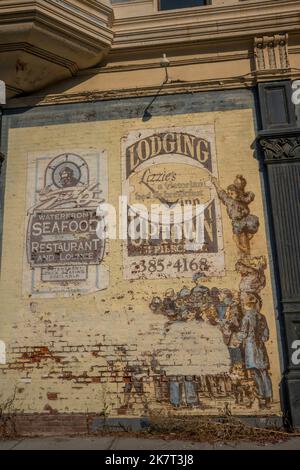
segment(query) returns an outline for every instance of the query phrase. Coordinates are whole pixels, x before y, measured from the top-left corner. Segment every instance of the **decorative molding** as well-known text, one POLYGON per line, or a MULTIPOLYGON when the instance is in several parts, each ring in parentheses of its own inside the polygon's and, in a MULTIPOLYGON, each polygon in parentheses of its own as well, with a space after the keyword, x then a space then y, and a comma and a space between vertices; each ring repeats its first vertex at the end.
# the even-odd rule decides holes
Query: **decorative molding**
POLYGON ((259 30, 263 35, 273 34, 274 28, 274 18, 276 18, 276 27, 278 31, 290 32, 299 29, 299 20, 300 6, 298 0, 279 0, 275 2, 270 0, 262 2, 253 1, 242 5, 238 4, 192 8, 183 12, 179 10, 157 12, 151 15, 141 15, 128 18, 116 19, 113 24, 114 40, 112 51, 135 48, 165 44, 181 44, 193 41, 210 41, 217 42, 229 38, 236 40, 254 37, 259 30))
MULTIPOLYGON (((104 0, 98 2, 99 16, 95 16, 96 10, 93 15, 89 8, 87 10, 76 8, 75 11, 70 9, 70 5, 73 0, 66 1, 52 0, 45 1, 41 0, 35 2, 29 1, 14 0, 11 2, 8 0, 1 0, 0 5, 0 26, 5 25, 8 32, 0 31, 4 35, 15 31, 19 33, 22 23, 28 24, 39 25, 41 29, 56 34, 63 34, 68 41, 71 37, 74 42, 82 42, 91 47, 99 48, 99 44, 109 46, 110 48, 113 37, 112 27, 113 17, 112 9, 105 6, 105 11, 99 9, 104 0)), ((81 3, 84 5, 84 0, 77 0, 77 3, 81 3)))
POLYGON ((271 36, 267 36, 257 37, 254 40, 254 53, 256 68, 257 71, 266 70, 270 70, 287 69, 290 67, 288 53, 288 34, 284 34, 275 34, 271 36))
MULTIPOLYGON (((204 90, 225 89, 229 87, 252 86, 259 81, 292 78, 298 78, 296 71, 289 68, 287 34, 294 47, 298 39, 300 6, 298 0, 250 1, 228 5, 210 6, 180 11, 175 10, 113 20, 113 13, 109 0, 47 0, 1 0, 0 5, 0 74, 8 84, 9 97, 22 93, 33 93, 61 80, 72 78, 78 71, 81 79, 104 73, 154 69, 160 67, 158 60, 163 50, 172 57, 171 67, 199 64, 223 63, 227 61, 236 61, 238 71, 243 70, 246 75, 225 77, 213 75, 202 80, 182 83, 179 75, 176 86, 175 81, 163 91, 178 93, 195 89, 204 90), (268 56, 267 66, 258 57, 256 69, 251 64, 254 60, 253 39, 256 35, 256 45, 260 38, 272 38, 278 42, 278 63, 276 54, 268 56), (16 72, 16 54, 19 50, 18 60, 28 68, 16 72), (287 32, 273 35, 275 17, 277 30, 287 32), (28 37, 35 39, 29 43, 28 37), (227 52, 219 54, 222 49, 227 52), (258 38, 257 31, 261 33, 258 38)), ((104 99, 109 93, 112 97, 137 96, 137 89, 123 89, 123 78, 120 73, 119 85, 109 91, 99 89, 94 92, 98 99, 104 99)), ((139 87, 140 97, 156 91, 154 87, 139 87)), ((74 94, 61 96, 62 101, 73 102, 74 94)), ((84 99, 85 90, 76 96, 76 100, 84 99)))
MULTIPOLYGON (((33 106, 39 106, 61 104, 67 104, 83 102, 89 102, 119 99, 143 97, 148 96, 154 96, 157 92, 159 86, 141 86, 137 88, 128 88, 105 90, 100 90, 84 91, 73 93, 36 94, 26 97, 21 97, 9 100, 4 108, 9 108, 33 106)), ((249 88, 254 85, 254 80, 241 79, 238 82, 236 79, 212 80, 205 80, 192 82, 176 81, 172 83, 165 84, 163 89, 159 94, 163 95, 185 93, 194 93, 202 91, 233 89, 244 87, 249 88)))
MULTIPOLYGON (((107 58, 108 62, 107 65, 100 67, 95 67, 91 69, 79 71, 77 75, 84 76, 87 78, 95 75, 109 73, 115 73, 140 70, 155 69, 161 69, 160 59, 150 60, 144 63, 139 63, 132 61, 118 65, 110 65, 110 60, 114 63, 115 60, 114 55, 109 53, 107 58)), ((173 58, 169 65, 170 69, 173 67, 221 62, 245 60, 249 58, 249 52, 245 52, 243 53, 231 53, 220 55, 216 53, 209 56, 199 57, 188 56, 184 58, 180 59, 173 58)))
MULTIPOLYGON (((137 88, 116 88, 108 90, 95 89, 93 90, 84 90, 74 93, 71 92, 67 93, 37 93, 27 96, 10 99, 5 106, 5 108, 52 105, 59 104, 67 104, 83 102, 89 102, 140 97, 150 96, 154 96, 157 92, 159 85, 151 86, 140 86, 137 88)), ((250 88, 256 85, 257 82, 256 73, 251 73, 244 76, 230 77, 192 81, 175 80, 165 84, 160 94, 161 95, 188 93, 225 90, 241 88, 250 88)), ((84 76, 87 79, 94 74, 94 68, 79 75, 81 79, 84 76)), ((285 75, 281 73, 281 78, 291 79, 292 74, 288 73, 285 75)), ((265 80, 270 80, 274 79, 274 75, 266 74, 265 80)))
POLYGON ((22 51, 53 63, 65 68, 68 69, 71 75, 75 75, 79 70, 77 63, 69 60, 58 55, 52 53, 33 45, 24 42, 22 43, 0 44, 0 52, 14 52, 12 51, 18 52, 22 51))
POLYGON ((284 131, 284 135, 274 137, 266 136, 260 136, 258 139, 261 148, 263 152, 264 158, 265 163, 268 163, 300 161, 300 128, 296 131, 290 135, 285 135, 288 133, 284 131))
POLYGON ((111 46, 113 39, 112 25, 113 19, 113 11, 109 0, 98 1, 94 0, 1 0, 0 5, 0 76, 6 82, 10 96, 15 96, 19 90, 23 93, 31 93, 74 75, 80 70, 92 67, 100 63, 107 54, 111 46))

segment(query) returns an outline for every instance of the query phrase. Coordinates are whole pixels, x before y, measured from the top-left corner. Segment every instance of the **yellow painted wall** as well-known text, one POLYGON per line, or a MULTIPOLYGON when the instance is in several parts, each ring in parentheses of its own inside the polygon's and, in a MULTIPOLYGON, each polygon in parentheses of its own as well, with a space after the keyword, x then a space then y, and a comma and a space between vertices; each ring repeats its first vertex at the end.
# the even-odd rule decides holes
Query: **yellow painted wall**
MULTIPOLYGON (((255 137, 252 110, 241 110, 158 117, 144 123, 137 119, 94 122, 11 129, 9 135, 5 192, 1 288, 1 337, 7 344, 7 364, 0 367, 1 390, 5 396, 11 395, 17 386, 17 392, 14 404, 18 410, 29 412, 41 412, 53 409, 63 412, 107 411, 111 415, 137 415, 168 410, 178 413, 201 413, 214 414, 223 410, 227 402, 235 414, 280 414, 278 387, 280 377, 275 318, 260 180, 257 162, 250 147, 255 137), (199 126, 212 124, 215 129, 216 153, 220 185, 224 188, 233 183, 236 175, 243 174, 247 180, 247 190, 255 192, 255 199, 251 206, 251 213, 257 215, 260 221, 259 230, 251 242, 251 257, 267 256, 266 286, 261 293, 263 304, 261 312, 265 315, 270 331, 270 339, 266 342, 273 388, 273 400, 270 408, 259 409, 259 400, 255 398, 251 408, 247 406, 247 399, 236 405, 234 397, 198 397, 202 406, 174 408, 168 401, 160 402, 156 399, 151 364, 152 354, 162 343, 165 348, 174 347, 181 352, 182 365, 188 367, 191 354, 198 356, 199 371, 204 363, 218 364, 222 359, 213 342, 199 352, 192 346, 198 327, 193 323, 188 326, 193 332, 181 338, 171 329, 169 341, 165 316, 150 310, 149 305, 154 296, 163 297, 166 290, 172 288, 178 293, 182 287, 194 288, 193 279, 124 280, 122 244, 119 240, 109 242, 109 248, 103 262, 109 269, 109 288, 85 295, 74 294, 67 298, 60 296, 49 298, 24 295, 22 288, 25 244, 28 155, 63 152, 76 149, 77 153, 95 150, 106 150, 108 163, 108 201, 116 207, 121 193, 121 170, 120 143, 123 136, 134 129, 199 126), (141 395, 133 388, 126 399, 124 394, 125 368, 127 363, 141 365, 142 371, 136 380, 142 380, 144 390, 141 395)), ((240 277, 234 267, 240 256, 232 236, 232 228, 225 207, 221 204, 226 276, 206 279, 202 282, 208 287, 238 289, 240 277)), ((218 327, 209 325, 205 332, 217 331, 218 327)), ((216 335, 216 341, 220 341, 219 329, 216 335)))

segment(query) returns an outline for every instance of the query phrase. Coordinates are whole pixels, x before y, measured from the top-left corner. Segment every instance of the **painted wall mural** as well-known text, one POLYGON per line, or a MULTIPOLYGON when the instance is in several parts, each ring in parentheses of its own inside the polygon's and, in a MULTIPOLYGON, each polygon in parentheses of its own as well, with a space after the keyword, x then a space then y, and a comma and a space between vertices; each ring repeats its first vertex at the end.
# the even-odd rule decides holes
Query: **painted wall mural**
POLYGON ((216 177, 211 179, 216 189, 218 195, 223 204, 226 205, 227 213, 232 223, 232 228, 235 242, 239 250, 246 255, 250 255, 250 241, 255 234, 257 233, 259 225, 258 217, 250 213, 249 204, 254 200, 255 196, 253 192, 245 190, 247 183, 246 179, 241 175, 237 175, 234 183, 229 186, 226 191, 225 191, 219 187, 216 177))
POLYGON ((260 408, 269 408, 272 400, 272 385, 269 373, 269 360, 265 344, 269 338, 269 331, 265 315, 261 312, 263 305, 260 293, 266 284, 265 271, 267 264, 265 256, 251 258, 250 241, 259 228, 259 218, 249 212, 248 204, 255 198, 254 193, 244 191, 248 181, 241 175, 237 175, 233 183, 225 191, 220 188, 216 178, 212 179, 220 200, 225 204, 228 216, 232 223, 233 238, 242 256, 237 260, 235 268, 241 277, 238 289, 211 287, 205 286, 205 273, 199 272, 193 275, 194 287, 183 287, 178 293, 171 289, 167 290, 162 297, 154 297, 149 305, 154 314, 164 315, 167 320, 166 330, 177 328, 181 329, 181 337, 184 338, 185 324, 190 323, 189 327, 193 330, 199 330, 199 337, 202 329, 213 327, 219 331, 219 338, 216 334, 216 349, 221 337, 228 350, 230 362, 230 371, 199 375, 199 366, 195 365, 194 370, 184 373, 178 377, 167 376, 166 371, 157 381, 157 397, 163 396, 161 383, 168 382, 168 387, 165 383, 165 395, 173 406, 201 406, 201 394, 216 397, 234 396, 235 403, 251 408, 255 398, 258 398, 260 408))
MULTIPOLYGON (((167 357, 162 344, 155 344, 151 366, 157 402, 167 402, 174 407, 190 407, 205 408, 203 397, 233 399, 236 405, 251 408, 256 399, 261 409, 270 408, 273 394, 269 370, 269 360, 265 344, 269 338, 269 329, 264 315, 262 298, 260 294, 266 285, 265 271, 267 267, 266 256, 251 256, 251 241, 260 228, 259 218, 251 212, 251 205, 255 198, 255 193, 247 188, 247 179, 239 173, 225 190, 219 185, 213 126, 168 128, 131 131, 122 140, 123 172, 123 188, 129 199, 128 207, 131 203, 140 203, 148 205, 159 202, 168 206, 175 204, 205 204, 205 218, 204 245, 190 247, 187 240, 170 240, 167 244, 162 240, 128 240, 124 250, 124 267, 125 277, 131 279, 147 279, 163 277, 188 277, 193 279, 194 286, 187 284, 179 290, 169 288, 159 296, 154 296, 149 305, 152 312, 165 317, 164 340, 173 354, 167 357), (222 226, 220 204, 224 205, 232 228, 232 242, 236 249, 235 273, 241 278, 235 287, 206 286, 208 278, 225 275, 222 226), (209 354, 205 346, 206 341, 214 352, 209 354)), ((125 412, 130 402, 130 396, 133 391, 143 396, 143 381, 141 368, 137 365, 128 365, 125 372, 124 404, 120 411, 125 412)), ((128 220, 132 217, 129 209, 128 220)))
MULTIPOLYGON (((253 126, 253 109, 248 109, 154 116, 146 123, 137 118, 92 121, 10 129, 5 194, 2 269, 0 292, 3 303, 0 313, 2 338, 7 343, 7 364, 0 367, 0 389, 11 391, 15 383, 21 391, 15 396, 18 409, 30 413, 103 413, 113 417, 143 416, 159 413, 216 415, 228 408, 234 415, 280 415, 279 387, 280 371, 276 327, 276 308, 274 304, 262 188, 257 161, 251 148, 255 133, 253 126), (204 205, 204 239, 200 242, 173 236, 167 241, 161 236, 165 227, 161 224, 158 238, 119 238, 119 226, 117 218, 117 239, 101 241, 95 237, 95 210, 101 200, 118 209, 120 195, 127 196, 127 222, 134 225, 136 218, 129 206, 142 203, 148 210, 153 203, 169 209, 175 205, 193 207, 204 205)), ((145 218, 143 222, 149 228, 151 220, 145 218)))
MULTIPOLYGON (((182 277, 189 277, 200 268, 210 276, 224 276, 224 259, 222 229, 220 221, 220 204, 211 182, 211 176, 217 177, 214 128, 211 124, 197 127, 163 128, 131 131, 122 140, 123 182, 123 193, 128 199, 128 224, 134 224, 136 215, 129 207, 133 204, 143 204, 149 212, 149 218, 147 222, 151 228, 150 213, 154 204, 169 209, 177 205, 183 208, 192 208, 202 204, 204 208, 204 241, 190 240, 186 234, 180 239, 176 239, 175 222, 171 228, 171 236, 163 239, 164 223, 161 222, 156 239, 152 238, 150 231, 146 239, 131 236, 129 230, 126 248, 124 252, 124 271, 126 279, 138 279, 142 277, 146 279, 182 277)), ((196 231, 196 215, 191 215, 192 222, 196 231)))
POLYGON ((28 219, 26 230, 26 250, 24 276, 24 290, 33 295, 53 295, 59 292, 64 295, 69 295, 75 292, 87 292, 106 288, 108 284, 108 272, 102 263, 105 252, 105 240, 97 237, 96 233, 97 223, 103 223, 96 214, 96 209, 99 203, 107 201, 107 183, 106 154, 94 152, 62 152, 52 152, 51 154, 30 156, 31 160, 29 164, 28 173, 27 197, 28 219))

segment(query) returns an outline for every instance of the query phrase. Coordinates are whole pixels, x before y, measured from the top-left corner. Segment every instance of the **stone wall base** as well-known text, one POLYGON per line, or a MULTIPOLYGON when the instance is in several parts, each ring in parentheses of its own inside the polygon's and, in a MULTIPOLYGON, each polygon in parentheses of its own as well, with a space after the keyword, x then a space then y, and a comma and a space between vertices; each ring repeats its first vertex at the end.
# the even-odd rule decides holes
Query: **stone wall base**
MULTIPOLYGON (((133 417, 123 417, 103 418, 103 416, 95 414, 75 413, 48 414, 44 413, 26 413, 17 415, 13 419, 17 435, 22 436, 40 436, 63 435, 90 435, 98 432, 109 431, 119 431, 138 432, 143 430, 150 426, 151 422, 151 418, 143 417, 139 418, 133 417)), ((274 415, 266 416, 241 416, 237 417, 249 425, 259 427, 282 427, 282 417, 274 415)), ((216 416, 211 419, 220 419, 220 417, 216 416)))

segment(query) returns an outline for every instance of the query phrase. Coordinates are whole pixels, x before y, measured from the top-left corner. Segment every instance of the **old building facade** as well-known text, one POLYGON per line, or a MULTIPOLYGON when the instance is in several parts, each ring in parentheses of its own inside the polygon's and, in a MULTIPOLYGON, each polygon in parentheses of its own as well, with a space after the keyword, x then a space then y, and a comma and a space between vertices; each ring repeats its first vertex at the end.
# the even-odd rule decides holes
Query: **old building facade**
MULTIPOLYGON (((1 321, 0 338, 7 351, 0 367, 1 400, 12 398, 20 433, 97 430, 105 419, 139 422, 156 414, 219 415, 230 410, 233 415, 279 421, 285 416, 295 427, 300 427, 300 367, 298 359, 300 345, 299 192, 300 131, 296 84, 300 74, 299 0, 216 0, 206 1, 108 0, 29 1, 3 0, 0 5, 0 79, 5 83, 7 99, 1 108, 1 321), (168 209, 201 207, 199 240, 178 236, 173 223, 166 239, 164 222, 159 218, 158 231, 153 237, 152 206, 168 209), (138 212, 141 205, 148 210, 147 216, 138 212), (108 217, 111 207, 117 211, 115 217, 108 217)), ((198 219, 193 214, 190 224, 194 227, 198 219)))

